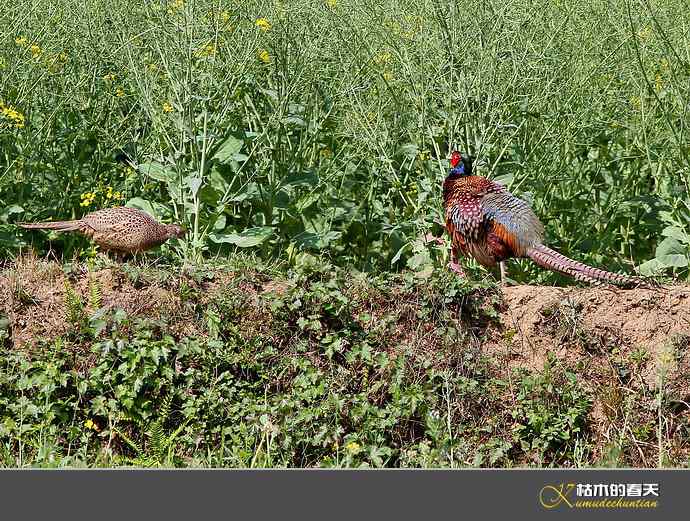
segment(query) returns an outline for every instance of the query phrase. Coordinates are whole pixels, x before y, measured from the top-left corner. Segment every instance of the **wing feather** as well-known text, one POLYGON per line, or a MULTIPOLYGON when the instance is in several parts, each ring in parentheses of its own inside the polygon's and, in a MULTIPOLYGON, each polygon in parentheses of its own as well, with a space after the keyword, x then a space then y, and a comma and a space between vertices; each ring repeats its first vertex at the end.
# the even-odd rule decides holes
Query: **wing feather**
POLYGON ((483 215, 489 220, 494 222, 494 233, 510 246, 514 253, 519 256, 525 256, 527 249, 543 242, 544 230, 543 226, 536 215, 527 203, 511 194, 506 189, 502 189, 488 192, 481 198, 480 203, 483 215))

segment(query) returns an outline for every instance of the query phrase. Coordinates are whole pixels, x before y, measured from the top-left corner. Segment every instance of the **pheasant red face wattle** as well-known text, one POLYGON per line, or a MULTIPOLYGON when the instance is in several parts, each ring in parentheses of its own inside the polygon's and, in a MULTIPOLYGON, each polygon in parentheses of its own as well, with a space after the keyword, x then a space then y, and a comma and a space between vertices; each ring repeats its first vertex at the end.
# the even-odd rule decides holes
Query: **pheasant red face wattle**
POLYGON ((450 162, 451 168, 455 168, 460 162, 462 158, 461 154, 457 151, 453 151, 451 155, 450 162))

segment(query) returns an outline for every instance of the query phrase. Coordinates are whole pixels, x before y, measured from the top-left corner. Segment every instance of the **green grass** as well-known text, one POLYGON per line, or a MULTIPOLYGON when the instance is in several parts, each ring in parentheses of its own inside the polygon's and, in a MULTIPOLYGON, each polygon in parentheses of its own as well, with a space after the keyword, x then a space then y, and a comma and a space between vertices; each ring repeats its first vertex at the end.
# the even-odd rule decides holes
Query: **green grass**
MULTIPOLYGON (((252 3, 231 6, 209 0, 169 2, 122 2, 105 8, 96 2, 60 1, 48 9, 29 5, 1 13, 0 100, 24 119, 6 111, 0 124, 0 249, 9 256, 23 245, 47 246, 39 234, 20 233, 10 224, 16 221, 77 216, 88 210, 127 201, 165 219, 185 222, 192 234, 177 254, 193 261, 246 246, 259 250, 263 258, 323 253, 337 263, 365 270, 398 270, 419 253, 418 239, 430 229, 440 233, 440 184, 446 172, 448 151, 456 147, 477 156, 479 173, 500 179, 529 200, 546 225, 549 244, 582 260, 624 271, 653 258, 644 271, 666 268, 687 276, 690 171, 687 128, 690 76, 688 36, 689 16, 682 2, 510 2, 499 5, 434 1, 374 3, 361 1, 252 3)), ((558 280, 526 263, 515 274, 516 280, 558 280)), ((67 254, 85 243, 66 237, 57 243, 67 254)), ((433 251, 434 263, 446 252, 433 251)))

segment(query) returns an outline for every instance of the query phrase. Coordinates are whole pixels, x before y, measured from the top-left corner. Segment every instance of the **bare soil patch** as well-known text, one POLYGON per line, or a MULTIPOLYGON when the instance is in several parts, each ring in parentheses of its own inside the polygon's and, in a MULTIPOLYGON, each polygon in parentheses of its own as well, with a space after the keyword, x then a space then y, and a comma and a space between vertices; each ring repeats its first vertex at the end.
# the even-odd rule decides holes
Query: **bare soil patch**
MULTIPOLYGON (((502 329, 493 331, 485 345, 486 353, 494 353, 504 358, 509 367, 542 368, 549 353, 574 365, 585 360, 592 370, 596 369, 597 359, 613 354, 622 357, 631 356, 635 350, 644 351, 652 361, 658 361, 674 343, 683 343, 683 336, 690 336, 690 289, 686 286, 674 286, 657 289, 566 288, 534 286, 516 286, 503 289, 505 307, 501 314, 502 329)), ((643 376, 650 385, 655 381, 658 367, 654 364, 646 364, 643 376)))

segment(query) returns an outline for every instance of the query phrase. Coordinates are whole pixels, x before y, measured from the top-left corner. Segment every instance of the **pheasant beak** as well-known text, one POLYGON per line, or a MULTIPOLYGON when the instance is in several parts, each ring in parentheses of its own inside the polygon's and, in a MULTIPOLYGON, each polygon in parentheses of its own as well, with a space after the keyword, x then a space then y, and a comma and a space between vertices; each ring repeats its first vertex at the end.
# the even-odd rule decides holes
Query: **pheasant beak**
POLYGON ((186 229, 180 226, 176 225, 169 225, 168 228, 168 234, 170 238, 174 237, 178 238, 182 238, 184 237, 186 233, 186 229))

